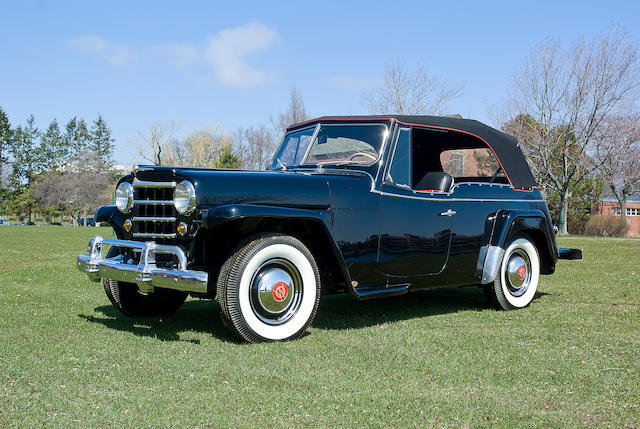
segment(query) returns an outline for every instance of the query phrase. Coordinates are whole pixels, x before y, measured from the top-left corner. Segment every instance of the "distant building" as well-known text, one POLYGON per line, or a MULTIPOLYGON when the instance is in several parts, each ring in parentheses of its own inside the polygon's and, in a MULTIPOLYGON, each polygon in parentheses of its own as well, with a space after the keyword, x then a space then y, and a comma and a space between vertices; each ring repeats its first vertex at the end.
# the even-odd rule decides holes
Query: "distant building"
MULTIPOLYGON (((627 222, 629 226, 628 234, 633 237, 640 237, 640 195, 634 194, 627 199, 626 212, 627 222)), ((594 204, 591 210, 591 215, 598 215, 621 216, 621 209, 618 200, 614 197, 605 197, 594 204)))

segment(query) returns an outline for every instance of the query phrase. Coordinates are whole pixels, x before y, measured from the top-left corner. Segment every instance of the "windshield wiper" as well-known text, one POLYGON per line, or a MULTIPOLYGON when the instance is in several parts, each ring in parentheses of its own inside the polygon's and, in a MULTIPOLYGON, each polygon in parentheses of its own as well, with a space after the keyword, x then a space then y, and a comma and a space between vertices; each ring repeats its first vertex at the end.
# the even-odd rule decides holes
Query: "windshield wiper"
POLYGON ((354 164, 359 164, 359 163, 352 161, 348 160, 345 160, 341 161, 330 161, 320 162, 316 163, 316 167, 320 168, 326 165, 332 165, 336 166, 354 164))
POLYGON ((280 158, 276 158, 277 167, 280 167, 281 170, 285 170, 287 169, 286 165, 283 164, 280 158))

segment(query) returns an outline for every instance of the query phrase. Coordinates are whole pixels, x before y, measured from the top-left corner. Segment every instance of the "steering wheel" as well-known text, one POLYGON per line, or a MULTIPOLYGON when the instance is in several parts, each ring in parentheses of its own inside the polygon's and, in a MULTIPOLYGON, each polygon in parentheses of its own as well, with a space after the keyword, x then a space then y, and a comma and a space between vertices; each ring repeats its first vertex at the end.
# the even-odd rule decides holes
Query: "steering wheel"
POLYGON ((358 156, 364 156, 369 158, 374 161, 377 159, 377 156, 372 155, 374 154, 363 152, 356 152, 349 157, 349 161, 354 160, 352 159, 358 156))

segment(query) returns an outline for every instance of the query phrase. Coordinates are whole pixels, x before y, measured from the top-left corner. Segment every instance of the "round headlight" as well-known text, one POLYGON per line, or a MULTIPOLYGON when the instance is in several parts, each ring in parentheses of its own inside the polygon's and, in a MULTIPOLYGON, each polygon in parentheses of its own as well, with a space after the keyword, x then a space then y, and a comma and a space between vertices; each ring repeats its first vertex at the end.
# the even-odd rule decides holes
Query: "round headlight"
POLYGON ((131 184, 127 182, 123 182, 117 186, 115 196, 115 200, 116 206, 121 212, 125 213, 129 212, 133 205, 133 201, 134 195, 133 188, 131 184))
POLYGON ((193 185, 188 181, 181 181, 176 187, 174 193, 174 205, 177 211, 181 214, 187 214, 193 211, 196 205, 196 200, 195 189, 193 185))

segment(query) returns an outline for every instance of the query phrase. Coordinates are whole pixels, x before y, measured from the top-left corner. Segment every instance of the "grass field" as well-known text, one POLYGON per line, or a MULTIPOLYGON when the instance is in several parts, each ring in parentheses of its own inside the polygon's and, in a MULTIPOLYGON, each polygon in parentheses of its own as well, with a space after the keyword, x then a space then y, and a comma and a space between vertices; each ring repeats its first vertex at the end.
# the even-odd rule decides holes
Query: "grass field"
POLYGON ((309 334, 294 342, 251 345, 237 342, 221 325, 216 302, 191 299, 172 317, 164 319, 129 319, 114 311, 99 284, 91 283, 74 267, 75 255, 85 250, 89 236, 108 229, 51 227, 0 227, 0 427, 163 427, 186 426, 211 427, 468 427, 486 426, 553 427, 576 426, 640 427, 640 240, 580 238, 560 238, 560 245, 584 248, 585 261, 560 261, 555 275, 542 277, 537 299, 524 311, 500 312, 488 308, 478 288, 444 289, 375 301, 355 302, 349 295, 325 297, 309 334))

